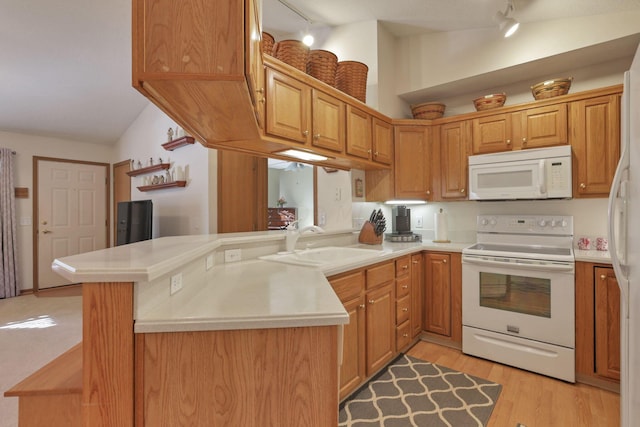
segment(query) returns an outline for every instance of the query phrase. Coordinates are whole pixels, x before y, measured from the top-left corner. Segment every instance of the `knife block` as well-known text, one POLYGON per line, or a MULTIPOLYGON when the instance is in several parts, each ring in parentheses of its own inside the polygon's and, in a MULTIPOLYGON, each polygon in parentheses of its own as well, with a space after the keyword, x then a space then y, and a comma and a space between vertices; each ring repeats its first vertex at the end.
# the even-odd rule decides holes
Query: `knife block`
POLYGON ((373 245, 377 245, 382 244, 382 235, 378 236, 375 233, 374 227, 372 223, 367 220, 362 227, 360 231, 359 237, 358 239, 359 243, 373 245))

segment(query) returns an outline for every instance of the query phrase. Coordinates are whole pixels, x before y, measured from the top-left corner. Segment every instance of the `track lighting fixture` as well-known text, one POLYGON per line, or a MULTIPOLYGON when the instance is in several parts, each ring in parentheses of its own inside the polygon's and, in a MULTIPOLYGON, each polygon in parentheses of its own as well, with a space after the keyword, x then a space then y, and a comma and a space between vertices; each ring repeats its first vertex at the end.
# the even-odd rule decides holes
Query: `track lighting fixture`
POLYGON ((499 28, 504 37, 509 37, 514 34, 517 30, 519 26, 519 22, 512 17, 509 16, 515 9, 513 0, 508 0, 506 8, 504 12, 498 11, 495 16, 496 21, 498 22, 499 28))
POLYGON ((305 34, 302 39, 302 41, 305 45, 309 47, 313 45, 314 41, 314 37, 309 31, 309 27, 312 23, 311 19, 305 15, 299 10, 284 0, 278 0, 281 4, 299 16, 306 21, 306 30, 305 34))

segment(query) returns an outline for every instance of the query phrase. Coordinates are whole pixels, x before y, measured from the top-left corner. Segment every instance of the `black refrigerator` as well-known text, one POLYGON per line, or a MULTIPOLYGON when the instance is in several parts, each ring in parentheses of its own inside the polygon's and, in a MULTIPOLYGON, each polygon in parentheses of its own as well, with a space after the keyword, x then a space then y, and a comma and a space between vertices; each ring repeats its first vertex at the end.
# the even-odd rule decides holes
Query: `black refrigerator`
POLYGON ((153 205, 151 200, 141 200, 139 201, 127 201, 118 203, 117 216, 117 233, 116 244, 117 246, 140 241, 151 239, 152 235, 152 223, 153 205))

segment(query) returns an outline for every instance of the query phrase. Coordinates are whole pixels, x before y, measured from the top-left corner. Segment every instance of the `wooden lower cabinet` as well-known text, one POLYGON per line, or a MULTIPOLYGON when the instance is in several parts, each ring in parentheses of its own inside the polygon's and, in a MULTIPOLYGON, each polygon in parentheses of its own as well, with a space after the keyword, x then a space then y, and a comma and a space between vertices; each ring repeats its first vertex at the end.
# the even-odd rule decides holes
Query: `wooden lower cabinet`
POLYGON ((424 257, 425 279, 423 300, 424 304, 424 329, 428 332, 444 338, 456 344, 461 344, 462 339, 461 310, 461 288, 462 284, 461 253, 446 253, 428 252, 424 257))
POLYGON ((136 334, 136 426, 172 427, 182 425, 220 427, 235 426, 337 426, 338 390, 338 357, 338 326, 323 327, 281 328, 248 330, 136 334))
POLYGON ((614 272, 610 265, 582 262, 576 262, 575 288, 576 300, 576 375, 578 381, 590 383, 607 388, 615 390, 619 389, 620 369, 620 293, 614 272))
POLYGON ((393 281, 371 291, 368 291, 366 295, 366 331, 367 367, 366 372, 368 376, 372 375, 392 360, 395 355, 395 340, 396 336, 395 329, 396 318, 395 313, 395 291, 393 281))
POLYGON ((411 301, 410 330, 411 337, 415 338, 420 335, 423 329, 423 300, 422 298, 424 278, 423 253, 411 255, 411 301))

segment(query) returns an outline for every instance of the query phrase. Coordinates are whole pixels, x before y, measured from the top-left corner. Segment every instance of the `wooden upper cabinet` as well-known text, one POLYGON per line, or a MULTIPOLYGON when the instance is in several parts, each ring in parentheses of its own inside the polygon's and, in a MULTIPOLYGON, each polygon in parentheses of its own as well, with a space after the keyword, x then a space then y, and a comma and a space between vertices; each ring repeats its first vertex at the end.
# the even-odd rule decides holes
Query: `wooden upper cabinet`
POLYGON ((266 120, 265 133, 304 144, 311 141, 311 90, 309 86, 301 82, 275 70, 266 68, 266 120))
POLYGON ((344 152, 346 130, 345 129, 345 103, 330 95, 316 89, 312 89, 312 102, 313 130, 312 145, 338 152, 344 152))
POLYGON ((394 171, 395 197, 411 199, 428 200, 432 199, 431 179, 432 143, 430 139, 430 128, 426 126, 396 126, 394 138, 394 171))
POLYGON ((467 198, 469 142, 471 138, 470 121, 460 121, 446 124, 439 126, 439 155, 440 198, 444 200, 466 199, 467 198))
POLYGON ((568 144, 567 127, 567 107, 566 103, 562 103, 541 107, 531 108, 514 113, 512 120, 513 126, 514 148, 519 149, 537 148, 568 144))
POLYGON ((205 146, 214 146, 219 142, 256 139, 260 136, 254 103, 255 97, 248 91, 248 86, 259 85, 259 75, 252 76, 257 69, 251 68, 252 60, 259 56, 254 48, 252 56, 250 33, 261 30, 252 27, 260 22, 256 4, 250 1, 236 1, 214 2, 207 0, 185 0, 177 2, 168 0, 132 0, 132 85, 205 146))
POLYGON ((499 114, 472 119, 473 138, 472 138, 473 154, 480 154, 512 150, 512 115, 508 113, 506 114, 499 114))
POLYGON ((245 61, 246 71, 248 78, 249 91, 256 115, 256 119, 260 128, 264 130, 265 88, 265 78, 264 67, 262 59, 262 43, 261 18, 259 14, 259 9, 256 3, 259 0, 248 0, 249 7, 246 16, 247 24, 248 28, 252 29, 252 37, 245 37, 245 50, 248 54, 249 60, 245 61))
POLYGON ((374 117, 372 124, 372 137, 373 153, 372 160, 376 162, 388 165, 391 165, 393 161, 393 128, 392 124, 374 117))
POLYGON ((616 167, 620 154, 620 95, 610 95, 572 102, 570 106, 570 120, 571 128, 570 141, 575 154, 574 175, 574 197, 606 197, 609 193, 616 167))
POLYGON ((368 113, 353 106, 347 104, 346 111, 346 127, 347 131, 346 152, 350 155, 369 160, 371 157, 371 133, 372 135, 371 124, 372 118, 368 113))

